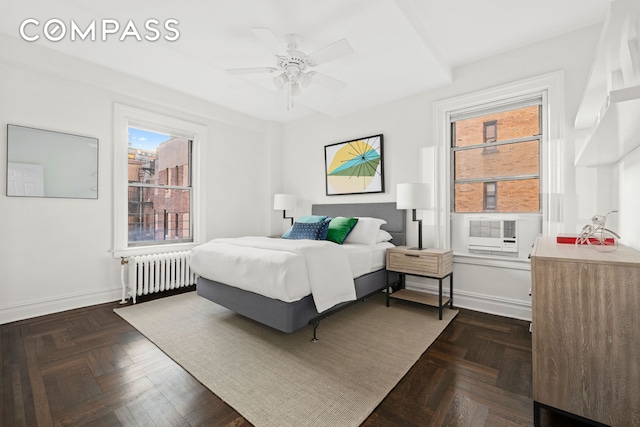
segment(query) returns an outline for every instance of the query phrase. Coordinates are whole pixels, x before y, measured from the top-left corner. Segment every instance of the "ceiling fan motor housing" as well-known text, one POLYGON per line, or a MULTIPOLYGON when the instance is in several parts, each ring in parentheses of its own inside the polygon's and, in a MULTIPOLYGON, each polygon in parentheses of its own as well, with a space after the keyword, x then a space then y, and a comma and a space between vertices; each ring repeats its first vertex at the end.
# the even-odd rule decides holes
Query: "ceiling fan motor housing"
MULTIPOLYGON (((276 67, 257 67, 227 70, 233 74, 262 73, 266 72, 270 73, 279 72, 272 80, 278 89, 288 88, 290 96, 300 95, 300 87, 308 87, 312 80, 320 85, 337 92, 345 87, 346 83, 309 69, 353 52, 352 48, 345 38, 317 50, 308 55, 297 49, 302 40, 300 36, 294 33, 290 33, 283 36, 287 45, 286 54, 276 55, 276 67)), ((253 28, 254 33, 267 44, 272 45, 277 44, 277 39, 269 29, 263 28, 253 28)), ((276 50, 281 52, 281 48, 276 50)))
POLYGON ((312 66, 307 56, 303 52, 296 50, 287 50, 288 56, 278 56, 277 67, 286 71, 290 67, 294 67, 300 71, 304 71, 308 66, 312 66))

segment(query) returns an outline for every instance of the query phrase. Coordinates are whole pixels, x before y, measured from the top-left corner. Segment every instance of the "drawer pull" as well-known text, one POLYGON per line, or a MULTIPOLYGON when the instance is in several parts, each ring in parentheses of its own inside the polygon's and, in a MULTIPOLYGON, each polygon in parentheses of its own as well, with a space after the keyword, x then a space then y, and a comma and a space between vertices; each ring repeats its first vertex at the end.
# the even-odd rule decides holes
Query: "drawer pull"
POLYGON ((414 257, 419 258, 419 255, 414 254, 410 254, 406 253, 404 255, 408 257, 414 257))

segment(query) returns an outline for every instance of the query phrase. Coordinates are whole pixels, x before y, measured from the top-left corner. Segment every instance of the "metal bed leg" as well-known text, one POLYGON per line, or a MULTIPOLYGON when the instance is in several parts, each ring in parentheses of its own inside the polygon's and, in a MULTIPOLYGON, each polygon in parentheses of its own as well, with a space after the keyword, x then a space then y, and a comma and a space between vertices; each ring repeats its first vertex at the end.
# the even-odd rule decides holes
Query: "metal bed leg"
POLYGON ((311 340, 311 342, 318 342, 318 340, 316 334, 317 329, 319 325, 320 321, 314 321, 313 324, 313 337, 311 340))
POLYGON ((438 307, 439 313, 439 320, 442 320, 442 278, 439 278, 439 303, 438 307))
POLYGON ((386 307, 389 307, 389 296, 391 287, 389 285, 389 271, 387 271, 386 274, 386 307))
POLYGON ((453 302, 453 273, 452 271, 449 277, 450 293, 450 302, 449 307, 450 309, 454 309, 453 302))

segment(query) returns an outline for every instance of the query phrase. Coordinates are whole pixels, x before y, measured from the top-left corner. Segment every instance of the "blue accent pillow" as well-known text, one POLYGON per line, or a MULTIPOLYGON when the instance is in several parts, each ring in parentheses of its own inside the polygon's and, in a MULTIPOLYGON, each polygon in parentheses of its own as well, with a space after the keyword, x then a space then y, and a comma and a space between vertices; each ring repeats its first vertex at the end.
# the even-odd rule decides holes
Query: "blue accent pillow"
POLYGON ((331 221, 334 218, 330 217, 327 217, 322 223, 324 224, 324 228, 322 232, 321 239, 319 240, 326 240, 326 238, 328 234, 329 228, 331 221))
MULTIPOLYGON (((296 219, 296 222, 305 223, 315 223, 322 222, 327 219, 327 216, 313 215, 309 215, 305 216, 301 216, 296 219)), ((292 225, 281 237, 284 238, 288 238, 289 234, 293 227, 292 225)))
POLYGON ((323 234, 326 238, 327 224, 323 221, 324 222, 311 223, 307 223, 295 222, 287 238, 294 240, 306 239, 313 240, 323 240, 323 234))
POLYGON ((328 218, 326 217, 328 216, 314 215, 305 215, 307 216, 302 216, 298 217, 297 222, 308 223, 312 223, 321 222, 328 218))

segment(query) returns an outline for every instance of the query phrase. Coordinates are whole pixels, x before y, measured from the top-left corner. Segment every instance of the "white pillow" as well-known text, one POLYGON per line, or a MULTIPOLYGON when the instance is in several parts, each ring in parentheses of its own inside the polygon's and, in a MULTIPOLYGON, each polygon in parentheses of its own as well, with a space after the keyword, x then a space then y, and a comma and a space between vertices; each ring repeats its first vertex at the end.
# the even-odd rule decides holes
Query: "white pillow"
POLYGON ((377 234, 376 243, 384 242, 388 242, 392 240, 393 236, 388 232, 386 230, 380 229, 377 234))
POLYGON ((386 224, 386 221, 381 219, 368 217, 358 217, 358 221, 345 240, 345 243, 356 243, 374 246, 376 243, 377 238, 381 225, 386 224))

